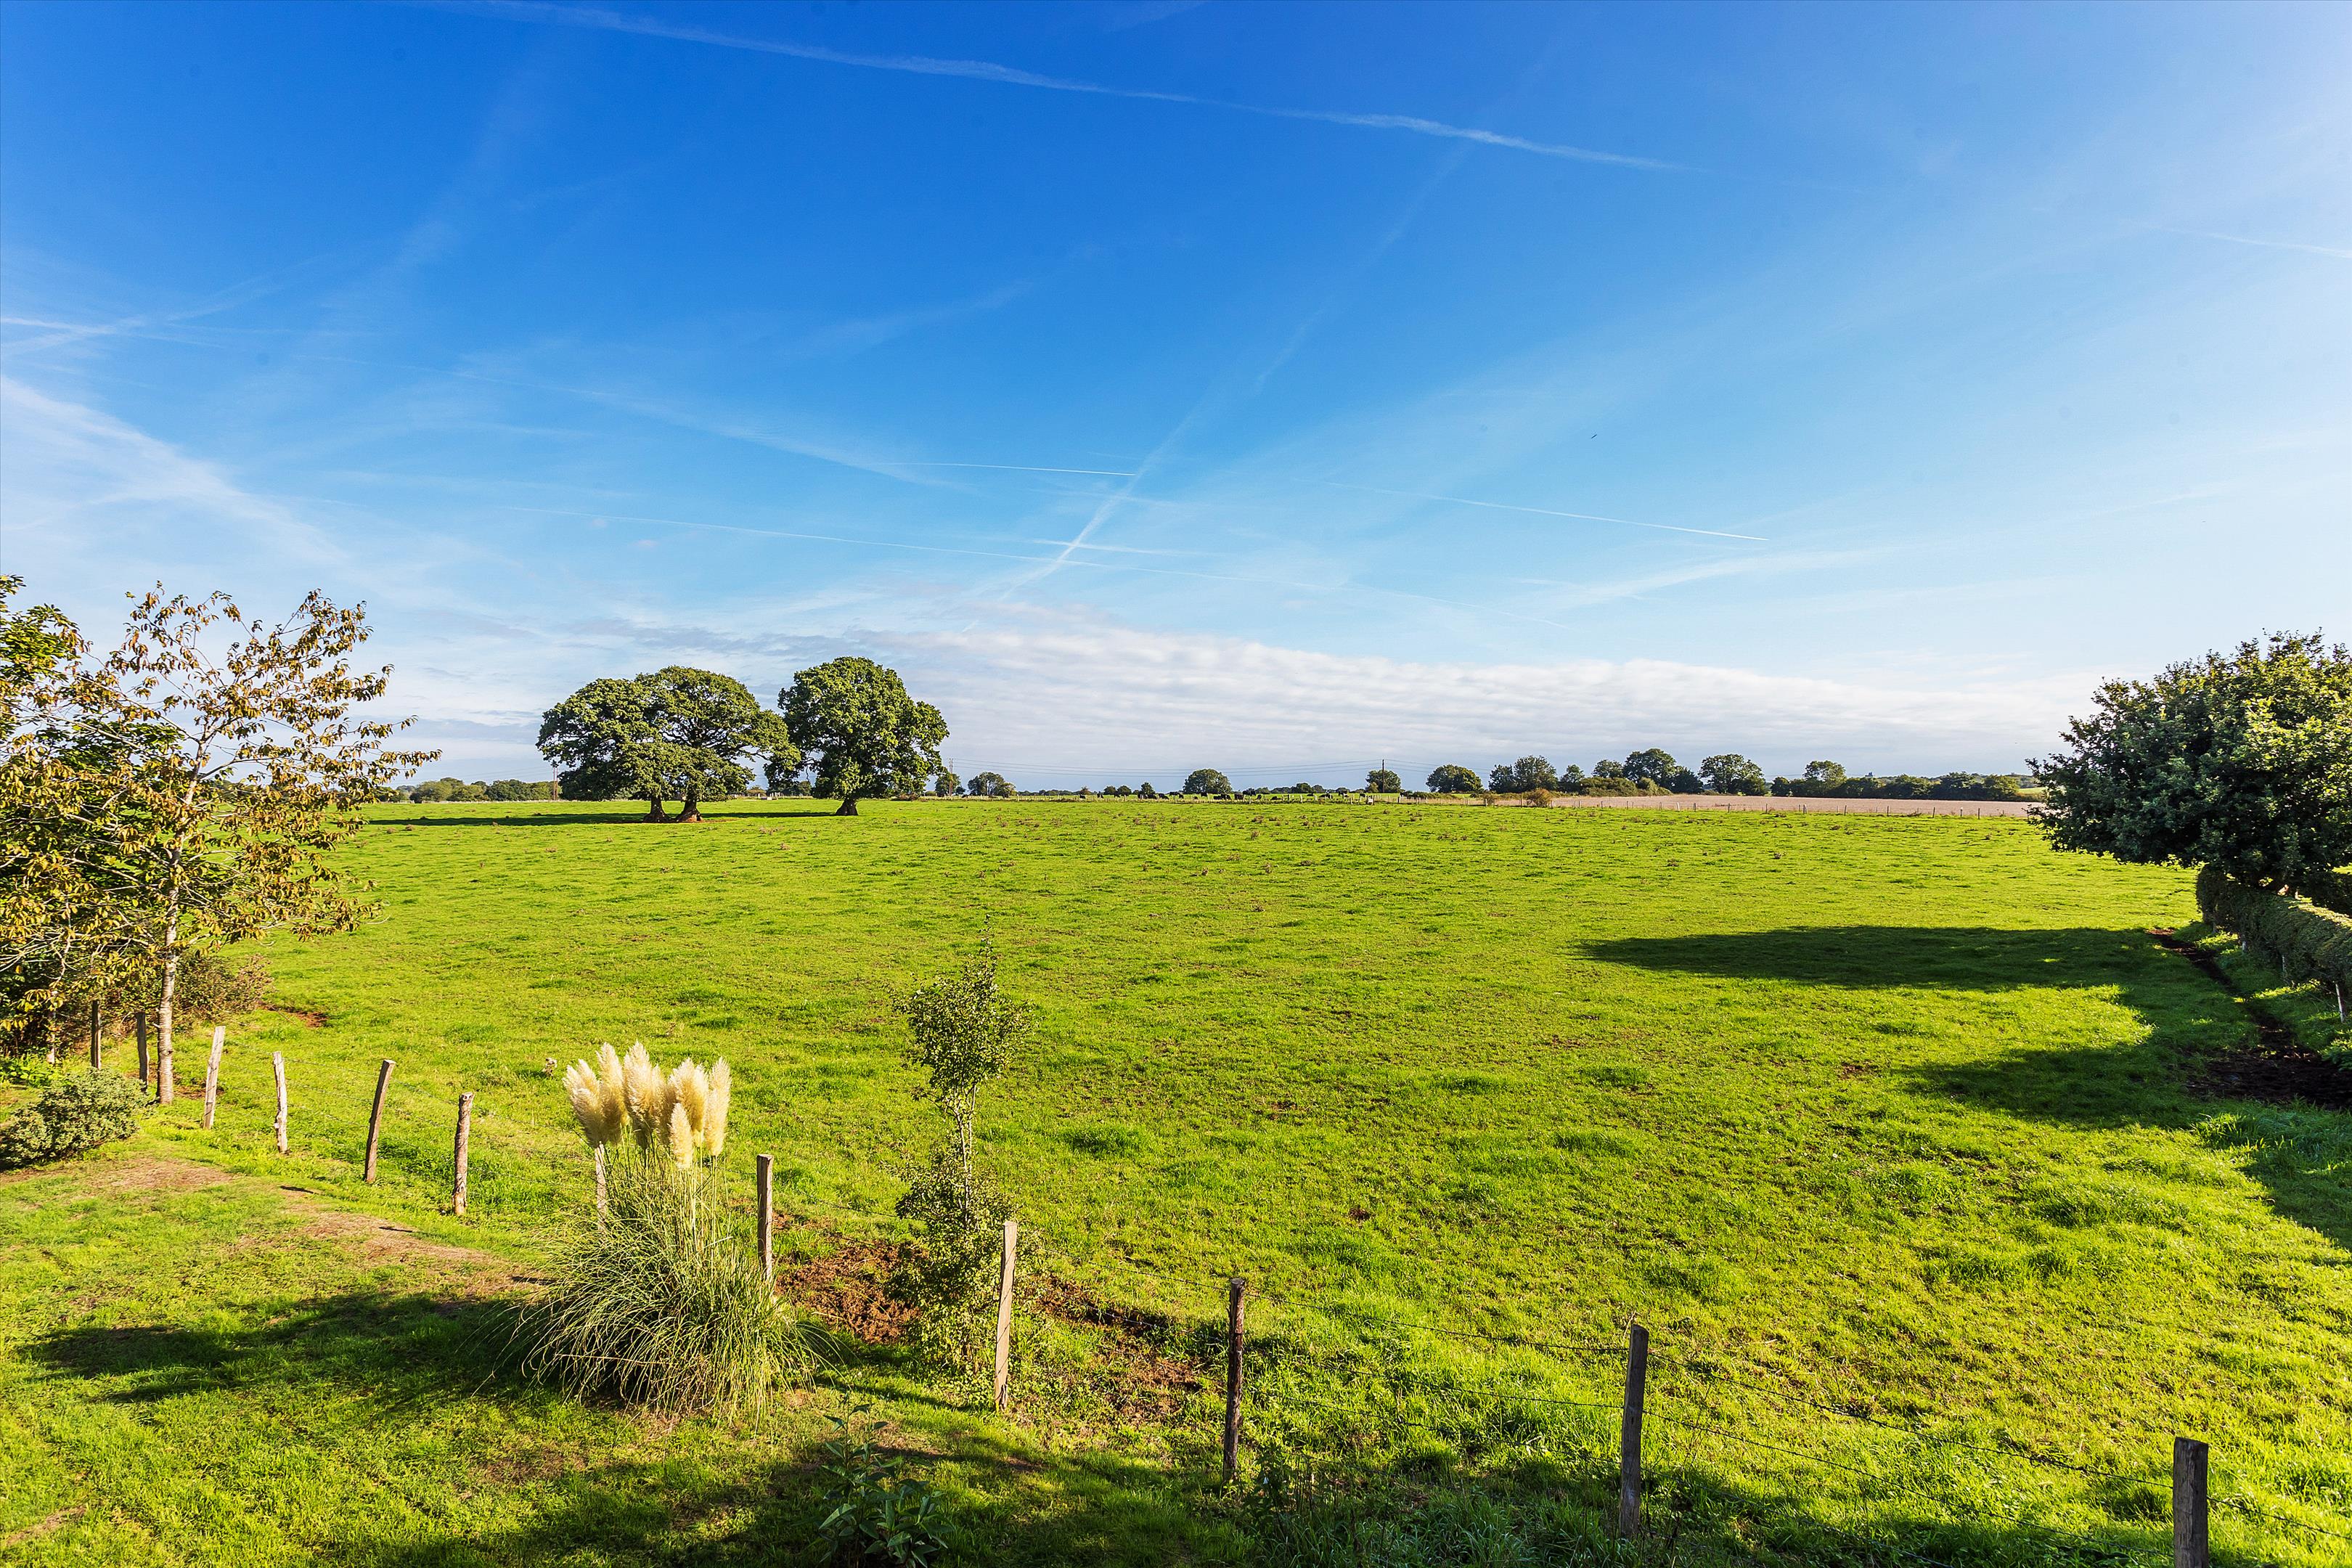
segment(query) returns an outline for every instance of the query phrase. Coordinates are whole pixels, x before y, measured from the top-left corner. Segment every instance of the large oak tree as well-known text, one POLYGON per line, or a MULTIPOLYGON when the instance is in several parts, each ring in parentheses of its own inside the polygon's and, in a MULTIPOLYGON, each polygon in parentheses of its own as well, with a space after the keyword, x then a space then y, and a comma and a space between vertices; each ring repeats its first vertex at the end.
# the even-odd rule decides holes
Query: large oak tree
POLYGON ((806 759, 819 795, 841 800, 838 815, 856 815, 860 799, 919 793, 941 767, 940 751, 949 731, 937 708, 911 698, 898 673, 864 658, 845 656, 800 672, 778 698, 793 742, 800 752, 788 766, 772 763, 767 773, 772 789, 790 779, 806 759))
POLYGON ((592 681, 544 714, 538 745, 559 770, 559 783, 566 799, 646 799, 650 820, 666 820, 665 801, 681 800, 680 821, 698 822, 702 800, 741 792, 751 777, 746 759, 757 759, 788 776, 800 759, 781 715, 762 709, 751 690, 730 677, 691 667, 671 666, 645 675, 592 681))

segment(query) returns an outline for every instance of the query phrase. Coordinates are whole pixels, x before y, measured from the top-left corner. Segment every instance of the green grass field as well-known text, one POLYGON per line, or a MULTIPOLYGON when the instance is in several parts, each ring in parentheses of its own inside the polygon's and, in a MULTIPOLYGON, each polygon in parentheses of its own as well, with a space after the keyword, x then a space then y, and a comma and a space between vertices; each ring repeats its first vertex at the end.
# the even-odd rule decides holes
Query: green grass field
POLYGON ((2196 1095, 2198 1062, 2250 1035, 2244 1005, 2144 933, 2194 920, 2186 875, 2051 854, 2029 824, 2006 820, 1487 810, 1471 806, 921 803, 839 819, 813 802, 721 805, 700 826, 646 826, 625 807, 383 807, 350 853, 385 904, 357 936, 266 948, 281 1010, 234 1023, 217 1129, 196 1128, 202 1040, 182 1045, 183 1100, 128 1150, 0 1188, 0 1540, 23 1562, 788 1562, 807 1524, 800 1458, 831 1414, 865 1400, 950 1489, 971 1561, 1241 1561, 1250 1521, 1211 1500, 1223 1274, 1248 1278, 1260 1353, 1248 1417, 1254 1453, 1407 1498, 1466 1474, 1576 1516, 1613 1489, 1617 1352, 1629 1318, 1653 1332, 1651 1458, 1686 1556, 1878 1563, 1894 1545, 1949 1563, 2168 1562, 2163 1498, 2173 1433, 2212 1443, 2215 1491, 2242 1500, 2215 1516, 2222 1561, 2340 1563, 2352 1533, 2352 1118, 2196 1095), (726 1056, 737 1072, 735 1167, 773 1152, 796 1256, 890 1232, 893 1173, 933 1135, 886 1003, 890 990, 968 957, 992 933, 1008 989, 1041 1010, 1035 1047, 982 1104, 983 1145, 1044 1269, 1119 1308, 1166 1315, 1154 1343, 1205 1377, 1172 1411, 1125 1403, 1137 1341, 1025 1312, 1015 1410, 885 1353, 853 1355, 805 1394, 733 1429, 577 1409, 496 1371, 495 1281, 441 1246, 520 1262, 588 1168, 547 1059, 641 1038, 661 1058, 726 1056), (469 1216, 442 1216, 458 1090, 478 1091, 469 1216), (380 1187, 357 1179, 367 1104, 379 1057, 397 1058, 380 1187), (295 1152, 270 1148, 269 1051, 289 1058, 295 1152), (228 1173, 219 1185, 156 1185, 137 1163, 160 1152, 228 1173))

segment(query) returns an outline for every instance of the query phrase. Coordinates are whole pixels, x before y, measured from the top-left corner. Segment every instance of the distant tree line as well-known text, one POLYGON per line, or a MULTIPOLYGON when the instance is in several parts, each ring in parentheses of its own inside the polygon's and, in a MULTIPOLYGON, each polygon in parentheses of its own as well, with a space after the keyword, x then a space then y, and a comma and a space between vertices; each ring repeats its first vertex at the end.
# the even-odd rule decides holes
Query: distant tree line
MULTIPOLYGON (((1589 773, 1576 763, 1556 767, 1543 755, 1529 755, 1493 766, 1484 780, 1467 765, 1447 764, 1434 769, 1426 778, 1426 790, 1440 795, 1476 793, 1525 794, 1535 792, 1598 795, 1666 793, 1743 795, 1834 795, 1868 798, 2021 799, 2031 780, 2023 775, 1993 775, 1954 773, 1929 779, 1909 775, 1852 777, 1836 762, 1810 763, 1800 779, 1767 778, 1759 764, 1738 753, 1712 754, 1690 768, 1660 747, 1635 750, 1621 760, 1601 759, 1589 773)), ((1373 781, 1395 775, 1374 773, 1373 781)))
POLYGON ((520 802, 554 799, 555 784, 546 780, 531 782, 506 779, 488 783, 462 781, 452 776, 420 783, 411 787, 395 787, 385 792, 386 800, 418 803, 468 802, 520 802))
POLYGON ((1800 778, 1775 777, 1770 791, 1775 795, 1895 799, 1979 800, 2024 800, 2033 782, 2031 774, 1987 774, 1955 772, 1931 778, 1915 775, 1852 776, 1836 762, 1818 761, 1808 763, 1800 778))
POLYGON ((1765 795, 1769 789, 1759 765, 1734 752, 1707 757, 1693 771, 1661 748, 1638 749, 1621 761, 1604 758, 1595 763, 1590 773, 1576 763, 1556 767, 1543 755, 1532 754, 1494 766, 1484 780, 1466 765, 1446 764, 1432 771, 1424 783, 1430 794, 1548 792, 1600 795, 1656 793, 1765 795))

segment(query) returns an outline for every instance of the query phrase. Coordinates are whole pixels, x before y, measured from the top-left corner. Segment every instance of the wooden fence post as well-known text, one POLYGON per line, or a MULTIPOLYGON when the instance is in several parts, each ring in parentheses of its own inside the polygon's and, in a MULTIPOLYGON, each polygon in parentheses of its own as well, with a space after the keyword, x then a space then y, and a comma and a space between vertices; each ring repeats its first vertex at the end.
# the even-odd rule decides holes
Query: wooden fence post
MULTIPOLYGON (((773 1166, 772 1155, 762 1153, 756 1156, 756 1193, 760 1244, 759 1248, 763 1276, 768 1285, 772 1287, 775 1281, 773 1198, 772 1186, 773 1166)), ((601 1173, 600 1170, 600 1214, 602 1210, 601 1173)))
POLYGON ((1639 1531, 1642 1482, 1642 1445, 1649 1337, 1645 1329, 1635 1322, 1629 1332, 1621 1432, 1621 1464, 1619 1512, 1619 1533, 1630 1537, 1639 1531))
POLYGON ((225 1026, 215 1026, 213 1029, 205 1085, 205 1105, 202 1125, 207 1131, 214 1126, 218 1087, 219 1070, 225 1038, 225 1026))
POLYGON ((135 1027, 141 1081, 142 1089, 149 1087, 151 1075, 149 1039, 147 1026, 147 1017, 143 1009, 137 1016, 135 1027))
POLYGON ((994 1405, 1001 1411, 1006 1406, 1009 1392, 1009 1367, 1010 1336, 1018 1228, 1016 1220, 1008 1217, 1004 1223, 995 1343, 994 1373, 994 1405))
POLYGON ((462 1216, 467 1210, 469 1134, 474 1098, 473 1091, 465 1091, 459 1097, 454 1155, 453 1213, 462 1216))
POLYGON ((2173 1558, 2175 1568, 2208 1568, 2210 1562, 2208 1534, 2208 1444, 2182 1436, 2175 1436, 2172 1478, 2173 1558))
POLYGON ((274 1127, 277 1151, 282 1155, 288 1152, 289 1124, 288 1098, 284 1059, 281 1053, 273 1052, 272 1059, 277 1098, 277 1113, 274 1127))
POLYGON ((373 1098, 365 1147, 363 1183, 373 1184, 376 1179, 381 1121, 386 1099, 389 1080, 394 1069, 395 1062, 391 1058, 382 1058, 378 1079, 373 1098))
POLYGON ((1241 1426, 1241 1405, 1244 1374, 1244 1280, 1237 1276, 1228 1279, 1228 1331, 1225 1414, 1222 1453, 1223 1483, 1231 1486, 1236 1476, 1241 1426))
MULTIPOLYGON (((102 1065, 101 1056, 102 1021, 100 1003, 92 1001, 89 1005, 89 1065, 92 1071, 100 1070, 102 1065)), ((142 1083, 143 1079, 143 1051, 142 1047, 142 1083)))

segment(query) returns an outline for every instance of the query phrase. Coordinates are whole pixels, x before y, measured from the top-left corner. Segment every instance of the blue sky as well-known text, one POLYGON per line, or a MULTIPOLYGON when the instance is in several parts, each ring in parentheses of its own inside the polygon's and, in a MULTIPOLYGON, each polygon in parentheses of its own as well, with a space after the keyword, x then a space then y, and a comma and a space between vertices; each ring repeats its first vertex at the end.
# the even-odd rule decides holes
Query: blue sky
POLYGON ((2352 586, 2352 11, 2340 6, 739 5, 17 4, 0 9, 0 563, 103 633, 149 582, 289 607, 309 586, 369 603, 400 706, 464 776, 536 775, 535 715, 585 679, 681 661, 729 670, 770 698, 798 667, 848 650, 886 658, 948 714, 955 765, 1029 784, 1159 780, 1213 763, 1248 782, 1357 778, 1366 764, 1738 750, 1781 772, 1821 755, 1882 771, 2007 768, 2046 746, 2095 684, 2275 627, 2346 629, 2352 586))

